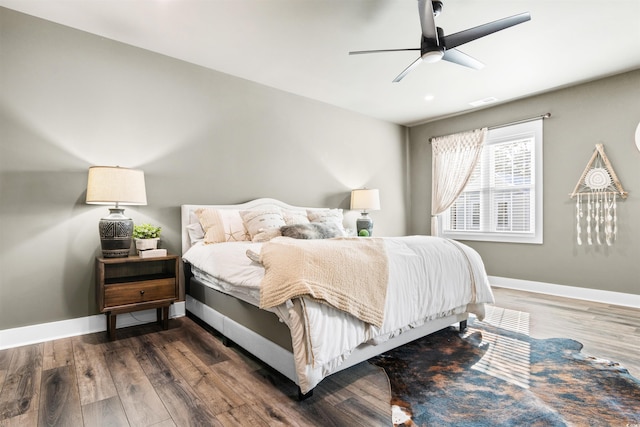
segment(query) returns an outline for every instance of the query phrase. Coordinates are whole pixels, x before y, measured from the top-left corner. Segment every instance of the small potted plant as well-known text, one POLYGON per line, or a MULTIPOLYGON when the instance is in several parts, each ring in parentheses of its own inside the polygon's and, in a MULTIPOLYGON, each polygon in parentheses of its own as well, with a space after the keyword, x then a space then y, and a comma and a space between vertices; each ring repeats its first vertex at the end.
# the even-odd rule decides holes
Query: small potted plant
POLYGON ((135 240, 136 248, 139 251, 143 250, 156 249, 157 247, 161 231, 161 227, 145 223, 145 224, 134 225, 133 235, 132 235, 135 240))

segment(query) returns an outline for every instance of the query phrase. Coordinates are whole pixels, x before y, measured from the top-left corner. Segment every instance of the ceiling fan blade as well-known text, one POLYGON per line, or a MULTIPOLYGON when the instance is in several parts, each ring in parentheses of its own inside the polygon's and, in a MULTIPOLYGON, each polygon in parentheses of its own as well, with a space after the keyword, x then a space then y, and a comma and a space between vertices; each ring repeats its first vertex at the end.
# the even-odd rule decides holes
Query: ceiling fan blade
POLYGON ((476 69, 480 69, 484 67, 484 64, 472 57, 456 49, 449 49, 444 52, 442 59, 447 61, 471 68, 476 69))
POLYGON ((418 4, 419 14, 422 31, 422 35, 427 38, 437 40, 437 32, 434 17, 433 5, 431 0, 418 0, 418 4))
POLYGON ((405 49, 388 49, 376 50, 354 51, 350 51, 349 54, 350 55, 366 54, 375 53, 393 52, 402 51, 420 51, 420 48, 407 48, 405 49))
POLYGON ((442 45, 447 49, 451 49, 461 45, 496 32, 524 22, 529 21, 531 18, 530 13, 526 12, 520 14, 505 18, 455 33, 441 38, 442 45))
POLYGON ((418 66, 422 62, 422 58, 420 57, 419 57, 397 76, 393 81, 394 83, 399 82, 411 71, 418 66))

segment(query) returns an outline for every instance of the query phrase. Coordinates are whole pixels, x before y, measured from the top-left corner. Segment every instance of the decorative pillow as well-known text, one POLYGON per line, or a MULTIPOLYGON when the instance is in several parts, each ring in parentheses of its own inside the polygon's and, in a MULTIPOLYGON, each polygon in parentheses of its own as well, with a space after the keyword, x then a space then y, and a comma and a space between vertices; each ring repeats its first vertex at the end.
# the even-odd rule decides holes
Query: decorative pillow
POLYGON ((245 226, 249 233, 252 240, 260 233, 274 228, 278 229, 282 226, 286 225, 280 209, 271 209, 267 210, 256 210, 240 211, 240 216, 241 216, 245 226))
POLYGON ((311 209, 307 210, 307 214, 309 219, 311 223, 329 223, 334 224, 338 226, 340 230, 344 232, 343 219, 343 213, 342 209, 339 209, 311 209))
POLYGON ((246 241, 250 240, 248 234, 238 210, 232 209, 201 208, 195 211, 204 232, 204 243, 217 243, 237 241, 246 241))
POLYGON ((196 222, 196 223, 189 224, 186 228, 189 236, 191 245, 204 240, 205 233, 200 223, 196 222))
POLYGON ((294 210, 284 209, 282 212, 286 225, 304 224, 308 224, 310 222, 308 218, 306 210, 294 210))
POLYGON ((335 224, 331 223, 310 223, 308 224, 300 224, 284 226, 280 228, 282 236, 300 239, 325 239, 335 237, 340 237, 344 235, 343 231, 335 224))

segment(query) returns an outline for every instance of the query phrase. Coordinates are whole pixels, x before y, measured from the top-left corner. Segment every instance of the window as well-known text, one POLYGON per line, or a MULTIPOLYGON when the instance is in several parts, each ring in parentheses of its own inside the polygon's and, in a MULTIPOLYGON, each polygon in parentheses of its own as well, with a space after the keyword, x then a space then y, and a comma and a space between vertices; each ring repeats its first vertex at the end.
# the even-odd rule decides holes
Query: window
POLYGON ((439 219, 442 223, 442 236, 460 240, 476 240, 502 242, 542 243, 542 119, 495 129, 489 131, 480 159, 467 185, 454 204, 440 215, 439 219))

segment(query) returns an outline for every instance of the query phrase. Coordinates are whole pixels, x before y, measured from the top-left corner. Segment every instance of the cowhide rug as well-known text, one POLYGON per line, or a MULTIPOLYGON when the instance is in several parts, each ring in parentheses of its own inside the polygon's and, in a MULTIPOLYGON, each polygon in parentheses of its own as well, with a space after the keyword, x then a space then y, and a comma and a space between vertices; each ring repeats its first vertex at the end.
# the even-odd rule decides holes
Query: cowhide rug
POLYGON ((452 327, 413 342, 374 358, 370 362, 383 368, 387 374, 391 383, 394 426, 561 426, 640 426, 640 382, 618 364, 581 354, 581 343, 568 339, 534 339, 528 336, 528 314, 494 307, 483 322, 471 321, 468 329, 463 333, 452 327))

